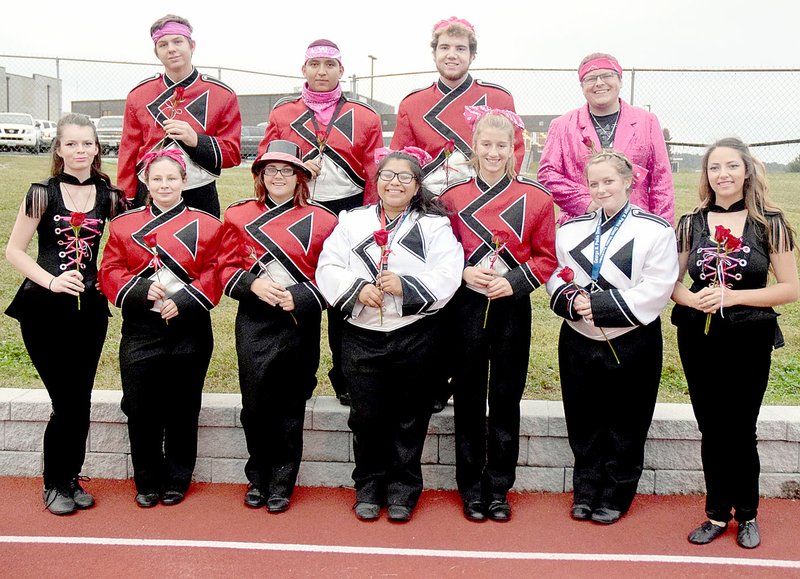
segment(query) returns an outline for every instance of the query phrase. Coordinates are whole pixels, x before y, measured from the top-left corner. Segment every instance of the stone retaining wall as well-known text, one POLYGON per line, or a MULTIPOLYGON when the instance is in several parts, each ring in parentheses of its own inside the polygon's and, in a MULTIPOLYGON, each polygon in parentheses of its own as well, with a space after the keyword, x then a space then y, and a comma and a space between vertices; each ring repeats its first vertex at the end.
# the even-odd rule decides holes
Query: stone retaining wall
MULTIPOLYGON (((683 404, 658 404, 646 447, 645 468, 638 491, 647 494, 684 494, 705 492, 700 459, 700 435, 690 406, 683 404)), ((562 403, 527 400, 522 402, 520 454, 515 491, 571 492, 572 455, 568 445, 562 403)), ((350 475, 353 467, 352 436, 347 426, 348 410, 331 397, 315 397, 307 402, 305 422, 304 458, 297 483, 304 486, 352 486, 350 475)), ((43 433, 51 409, 46 390, 0 389, 0 476, 40 476, 42 469, 41 449, 43 433)), ((246 483, 243 470, 247 455, 244 436, 239 419, 240 396, 232 394, 204 394, 200 421, 198 459, 194 477, 197 481, 235 483, 246 483)), ((759 446, 762 467, 761 488, 763 496, 800 498, 800 407, 765 406, 762 410, 758 426, 759 446)), ((122 479, 132 477, 125 415, 120 410, 121 391, 97 391, 93 393, 92 422, 83 474, 95 478, 122 479)), ((432 417, 423 457, 423 470, 426 488, 455 489, 455 459, 452 406, 448 406, 443 412, 432 417)))

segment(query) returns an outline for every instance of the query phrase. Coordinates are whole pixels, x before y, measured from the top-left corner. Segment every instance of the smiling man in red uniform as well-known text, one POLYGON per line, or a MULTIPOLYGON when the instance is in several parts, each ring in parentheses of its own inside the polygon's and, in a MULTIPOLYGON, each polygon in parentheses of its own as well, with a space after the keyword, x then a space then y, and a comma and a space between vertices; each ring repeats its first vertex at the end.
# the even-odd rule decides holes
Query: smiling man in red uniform
POLYGON ((155 45, 154 52, 164 66, 164 72, 142 81, 127 96, 119 155, 118 184, 125 192, 127 198, 141 205, 146 195, 146 188, 140 177, 143 169, 142 159, 146 153, 163 148, 177 148, 181 150, 187 166, 188 180, 183 196, 186 206, 200 209, 219 217, 220 211, 216 182, 223 168, 237 166, 240 162, 241 121, 237 97, 231 89, 213 77, 201 74, 193 67, 192 60, 195 44, 191 37, 192 27, 185 18, 168 14, 151 25, 151 36, 155 45))
MULTIPOLYGON (((482 105, 495 109, 515 110, 512 95, 502 87, 473 79, 468 70, 476 55, 477 43, 474 27, 466 20, 451 17, 434 25, 431 44, 434 59, 440 78, 429 87, 415 91, 404 98, 399 107, 396 126, 391 145, 392 150, 407 146, 415 146, 427 151, 434 159, 423 168, 425 186, 433 193, 439 194, 450 184, 471 178, 475 172, 466 164, 471 155, 472 134, 464 117, 464 107, 482 105)), ((524 141, 520 128, 515 135, 515 169, 519 172, 524 156, 524 141)))
MULTIPOLYGON (((343 93, 339 82, 344 72, 338 46, 329 40, 322 39, 313 41, 307 48, 302 69, 306 81, 300 97, 288 97, 279 101, 270 114, 265 136, 259 148, 259 156, 266 151, 268 143, 277 140, 291 141, 300 147, 302 162, 312 172, 311 198, 336 214, 377 201, 374 161, 374 151, 382 146, 382 133, 380 117, 371 107, 359 101, 349 99, 343 93)), ((339 369, 341 330, 342 321, 334 310, 329 310, 328 333, 333 365, 329 377, 338 399, 344 404, 350 404, 343 378, 339 369)))

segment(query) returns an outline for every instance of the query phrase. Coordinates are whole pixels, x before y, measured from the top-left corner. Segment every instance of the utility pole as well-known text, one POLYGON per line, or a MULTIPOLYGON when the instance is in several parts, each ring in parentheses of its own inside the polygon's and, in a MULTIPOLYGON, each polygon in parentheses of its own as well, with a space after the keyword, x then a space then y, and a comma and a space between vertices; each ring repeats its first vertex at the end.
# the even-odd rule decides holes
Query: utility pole
POLYGON ((378 58, 372 55, 368 55, 368 57, 371 61, 370 68, 370 101, 374 101, 374 62, 378 58))

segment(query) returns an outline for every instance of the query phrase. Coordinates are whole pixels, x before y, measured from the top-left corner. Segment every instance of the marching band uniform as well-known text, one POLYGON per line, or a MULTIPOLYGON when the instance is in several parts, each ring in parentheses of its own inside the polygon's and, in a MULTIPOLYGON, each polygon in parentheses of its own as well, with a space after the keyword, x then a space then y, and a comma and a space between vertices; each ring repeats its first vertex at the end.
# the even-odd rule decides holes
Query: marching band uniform
POLYGON ((237 98, 232 90, 221 82, 194 69, 186 79, 174 82, 163 73, 142 81, 127 96, 119 153, 118 182, 130 200, 142 205, 148 193, 143 180, 143 158, 146 153, 162 148, 177 148, 181 150, 187 167, 188 182, 183 192, 184 201, 188 207, 198 208, 219 218, 220 207, 215 183, 223 168, 237 166, 240 162, 241 120, 237 98), (193 148, 173 139, 165 138, 163 123, 170 118, 188 122, 198 135, 198 145, 193 148), (183 100, 176 104, 175 90, 178 86, 184 88, 183 100))
MULTIPOLYGON (((757 447, 756 424, 769 376, 772 349, 784 345, 776 314, 772 307, 725 306, 713 315, 707 336, 705 330, 706 313, 677 303, 672 311, 672 321, 677 327, 678 347, 688 386, 694 412, 702 435, 701 452, 707 492, 706 513, 710 519, 727 523, 731 518, 731 509, 735 510, 734 517, 739 523, 756 518, 759 500, 759 481, 760 465, 757 447), (730 357, 746 350, 746 361, 738 361, 730 357)), ((767 287, 770 264, 770 245, 765 226, 748 217, 742 235, 742 247, 727 254, 725 284, 735 290, 767 287)), ((692 282, 690 291, 696 292, 709 285, 702 262, 703 251, 718 250, 708 223, 708 211, 723 211, 717 205, 681 217, 677 230, 679 251, 689 253, 687 270, 692 282)), ((795 246, 791 231, 780 213, 768 212, 765 217, 770 221, 773 246, 779 251, 792 251, 795 246)), ((743 200, 729 207, 728 211, 739 211, 745 208, 743 200)))
MULTIPOLYGON (((474 176, 475 172, 467 163, 472 154, 472 132, 464 117, 464 106, 485 105, 495 109, 515 110, 513 99, 509 92, 501 86, 474 79, 468 74, 461 86, 451 89, 440 79, 427 88, 420 89, 407 95, 399 105, 396 126, 391 144, 391 149, 399 149, 405 146, 415 146, 428 152, 433 160, 423 167, 424 186, 438 196, 450 184, 463 181, 474 176), (450 155, 444 150, 448 140, 454 141, 454 149, 450 155)), ((515 127, 515 170, 520 170, 525 152, 522 129, 515 127)))
MULTIPOLYGON (((45 488, 66 489, 79 476, 85 457, 86 441, 90 424, 91 393, 107 329, 109 313, 108 303, 97 287, 97 255, 106 220, 123 211, 120 193, 98 176, 89 180, 96 186, 95 206, 85 214, 87 218, 79 231, 80 271, 83 276, 84 289, 79 299, 66 293, 55 293, 26 278, 5 313, 19 321, 23 340, 30 357, 48 392, 52 403, 52 412, 44 434, 43 451, 45 488)), ((38 247, 37 264, 54 276, 77 267, 74 234, 70 224, 71 211, 64 204, 60 183, 84 185, 71 175, 63 173, 43 182, 32 184, 25 197, 25 215, 41 219, 37 228, 38 247)))
POLYGON ((626 512, 633 500, 642 471, 646 436, 652 419, 661 374, 663 345, 659 315, 668 302, 678 275, 678 264, 674 232, 668 222, 629 203, 608 219, 602 209, 570 220, 558 229, 556 245, 560 271, 568 265, 574 272, 574 281, 566 284, 557 274, 552 276, 547 285, 553 311, 565 319, 559 338, 559 367, 568 437, 575 459, 573 478, 574 504, 626 512), (579 290, 590 292, 593 322, 586 322, 574 311, 573 302, 579 290))
POLYGON ((219 275, 225 294, 239 302, 235 329, 242 403, 241 419, 250 456, 245 467, 245 473, 252 486, 273 496, 289 499, 294 488, 302 456, 305 403, 315 388, 320 352, 320 332, 321 314, 327 305, 315 282, 315 271, 323 242, 336 225, 336 217, 326 209, 311 202, 296 208, 293 198, 278 205, 267 195, 264 203, 251 199, 233 204, 226 210, 222 235, 219 275), (260 300, 249 288, 258 277, 264 277, 283 285, 291 294, 296 308, 289 313, 260 300))
POLYGON ((319 125, 313 111, 307 106, 301 97, 287 97, 277 103, 270 114, 267 129, 259 149, 259 156, 264 153, 269 142, 280 139, 293 142, 301 148, 301 157, 304 162, 320 157, 320 146, 317 140, 317 131, 327 131, 327 137, 320 160, 322 167, 321 175, 309 184, 314 201, 323 205, 336 214, 343 210, 351 209, 376 200, 374 177, 374 151, 383 145, 380 116, 370 107, 359 101, 348 99, 343 94, 327 127, 319 125))
POLYGON ((406 211, 387 223, 390 252, 387 269, 401 277, 402 297, 385 293, 382 311, 358 302, 358 295, 365 285, 374 283, 379 272, 381 250, 375 243, 373 233, 382 228, 380 203, 340 214, 339 223, 324 245, 317 269, 317 282, 327 301, 347 316, 343 337, 343 372, 348 381, 352 402, 349 425, 354 434, 353 444, 356 464, 353 474, 357 502, 415 507, 422 490, 421 455, 431 411, 430 373, 436 362, 439 323, 436 314, 451 298, 459 285, 464 256, 446 217, 406 211))
POLYGON ((221 225, 218 219, 202 211, 189 208, 182 202, 163 212, 155 204, 126 213, 112 221, 99 276, 102 290, 111 302, 122 310, 123 320, 120 347, 120 368, 123 391, 122 410, 127 415, 135 484, 139 494, 159 493, 162 489, 185 493, 190 483, 197 455, 197 426, 203 386, 213 347, 213 340, 209 310, 218 303, 221 293, 215 274, 221 225), (168 296, 177 305, 179 314, 165 322, 155 308, 161 306, 147 299, 150 284, 157 281, 166 287, 168 296), (143 239, 152 232, 157 235, 157 261, 143 239))
POLYGON ((442 194, 442 201, 453 213, 451 217, 455 234, 464 247, 466 266, 490 267, 496 246, 492 239, 499 232, 507 236, 508 242, 495 258, 493 268, 508 280, 513 290, 513 296, 487 301, 485 288, 462 285, 451 306, 457 324, 456 333, 460 338, 458 363, 454 369, 456 444, 456 472, 458 488, 465 503, 505 501, 507 492, 514 484, 519 447, 520 402, 526 382, 531 333, 531 310, 529 294, 547 280, 556 266, 554 251, 555 224, 553 203, 547 191, 534 181, 521 177, 512 180, 506 176, 492 187, 478 177, 451 187, 442 194), (488 435, 486 413, 487 381, 489 402, 488 435))

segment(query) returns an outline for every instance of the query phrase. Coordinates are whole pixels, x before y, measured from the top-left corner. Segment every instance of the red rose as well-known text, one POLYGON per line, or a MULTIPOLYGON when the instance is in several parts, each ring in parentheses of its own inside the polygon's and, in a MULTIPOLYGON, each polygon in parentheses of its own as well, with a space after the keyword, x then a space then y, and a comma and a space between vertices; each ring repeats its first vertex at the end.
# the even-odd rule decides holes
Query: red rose
POLYGON ((566 267, 562 268, 560 272, 556 275, 560 278, 566 283, 571 283, 574 279, 574 272, 570 267, 566 266, 566 267))
POLYGON ((594 144, 592 140, 589 136, 585 136, 582 141, 585 146, 591 150, 595 149, 594 148, 594 144))
POLYGON ((500 230, 492 230, 492 243, 497 247, 508 243, 509 238, 508 234, 504 231, 500 230))
POLYGON ((241 253, 244 257, 248 257, 248 258, 256 256, 255 255, 255 249, 252 245, 245 243, 244 242, 241 246, 241 253))
POLYGON ((174 98, 177 103, 179 103, 183 101, 184 100, 184 96, 185 88, 181 86, 179 86, 175 88, 174 94, 174 98))
POLYGON ((742 241, 741 239, 729 234, 726 239, 725 243, 725 247, 726 251, 730 253, 735 252, 741 249, 742 245, 742 241))
POLYGON ((70 218, 70 225, 75 228, 80 228, 84 223, 86 219, 86 214, 82 212, 72 212, 70 218))
POLYGON ((152 232, 147 234, 142 238, 146 246, 152 249, 157 247, 157 232, 152 232))
POLYGON ((455 143, 453 139, 449 139, 445 142, 444 146, 444 150, 447 155, 449 155, 453 153, 455 149, 455 143))
POLYGON ((325 146, 327 139, 327 133, 321 130, 316 132, 316 139, 319 147, 322 148, 325 146))
POLYGON ((715 241, 720 244, 725 244, 727 239, 730 234, 730 229, 724 227, 718 224, 715 229, 714 238, 715 241))
POLYGON ((388 244, 389 232, 385 229, 382 229, 374 231, 373 235, 375 242, 378 246, 383 247, 388 244))

